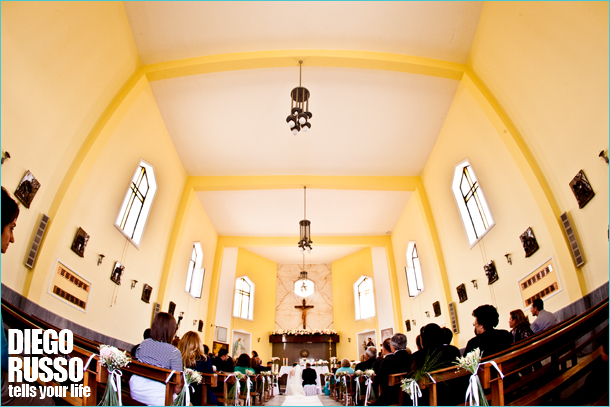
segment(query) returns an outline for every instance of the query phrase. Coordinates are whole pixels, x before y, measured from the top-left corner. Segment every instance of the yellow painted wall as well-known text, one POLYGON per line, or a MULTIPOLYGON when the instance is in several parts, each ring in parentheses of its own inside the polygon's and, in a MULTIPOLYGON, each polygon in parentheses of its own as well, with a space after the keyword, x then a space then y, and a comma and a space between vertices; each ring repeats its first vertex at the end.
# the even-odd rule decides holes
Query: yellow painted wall
MULTIPOLYGON (((460 84, 444 125, 423 173, 422 177, 431 205, 445 259, 452 299, 456 306, 460 332, 457 339, 461 347, 473 336, 471 311, 481 304, 494 304, 500 313, 499 328, 508 329, 508 317, 511 310, 522 307, 517 281, 556 253, 540 212, 517 166, 492 125, 464 85, 460 84), (467 158, 470 160, 494 217, 496 224, 471 250, 464 229, 451 188, 455 165, 467 158), (531 226, 541 247, 534 255, 526 259, 518 236, 531 226), (491 260, 495 261, 500 280, 488 286, 483 266, 491 260), (463 283, 467 286, 468 301, 460 304, 457 296, 456 287, 463 283), (513 265, 508 265, 504 256, 507 252, 512 253, 513 265), (472 279, 477 279, 478 289, 473 288, 472 279)), ((570 303, 563 276, 561 280, 563 291, 548 300, 545 308, 555 311, 570 303)), ((563 272, 561 266, 557 264, 560 276, 563 272)))
MULTIPOLYGON (((177 304, 175 316, 178 316, 181 311, 185 312, 179 332, 179 336, 190 330, 197 331, 198 326, 193 324, 193 320, 204 320, 204 329, 201 335, 204 339, 206 330, 210 329, 210 324, 207 320, 212 272, 218 236, 212 225, 208 216, 199 200, 195 198, 191 202, 186 218, 185 228, 176 251, 177 255, 176 266, 171 280, 169 284, 169 293, 163 302, 163 307, 166 311, 170 300, 177 304), (202 266, 205 270, 204 281, 201 299, 195 299, 185 291, 186 278, 192 250, 192 244, 197 241, 201 243, 203 254, 202 266)), ((212 343, 206 343, 211 347, 212 343)))
POLYGON ((47 212, 71 164, 95 123, 117 92, 140 65, 139 59, 122 2, 1 2, 1 73, 2 77, 1 114, 2 150, 10 152, 11 158, 2 165, 2 184, 12 195, 26 171, 30 170, 42 185, 30 208, 21 210, 16 231, 16 242, 2 258, 2 282, 18 292, 22 291, 26 275, 31 272, 23 264, 33 231, 37 226, 41 212, 47 212))
POLYGON ((485 2, 468 65, 480 76, 514 122, 545 176, 557 201, 560 213, 567 211, 571 215, 587 263, 580 269, 588 292, 608 281, 608 166, 597 154, 603 149, 608 149, 609 73, 609 2, 485 2), (577 202, 568 185, 581 168, 585 173, 596 194, 584 209, 579 209, 577 202))
POLYGON ((157 298, 162 267, 173 222, 187 176, 166 130, 150 87, 146 86, 117 127, 97 160, 80 192, 60 237, 53 258, 60 260, 92 282, 88 313, 84 314, 45 293, 54 264, 49 267, 45 279, 45 291, 41 298, 40 305, 70 320, 119 339, 135 343, 140 342, 143 330, 150 326, 154 303, 157 298), (129 242, 113 225, 127 188, 141 158, 153 165, 158 187, 139 250, 129 242), (80 226, 91 236, 83 258, 79 257, 70 248, 75 232, 80 226), (126 266, 121 286, 116 285, 109 279, 115 260, 126 266), (140 300, 144 283, 154 287, 149 305, 140 300), (100 252, 106 256, 102 265, 97 267, 97 257, 100 252), (129 288, 132 278, 138 281, 136 288, 129 288))
MULTIPOLYGON (((272 356, 272 346, 269 342, 269 335, 275 328, 276 281, 277 277, 277 263, 271 261, 239 247, 235 277, 247 276, 255 285, 253 321, 232 317, 232 323, 231 330, 242 330, 246 331, 252 335, 252 344, 251 350, 256 350, 265 364, 272 356)), ((223 293, 219 295, 234 295, 233 291, 230 293, 223 293)))
MULTIPOLYGON (((378 330, 377 316, 355 321, 355 310, 353 284, 363 275, 372 278, 375 286, 371 248, 366 248, 332 263, 333 314, 334 318, 334 329, 340 334, 340 341, 337 345, 337 355, 338 359, 347 358, 352 360, 357 358, 359 345, 356 333, 367 330, 378 330), (351 337, 351 342, 347 339, 351 337)), ((382 310, 376 310, 376 315, 382 310)))
POLYGON ((433 302, 438 301, 443 304, 445 299, 441 295, 441 289, 437 275, 438 271, 433 257, 433 253, 421 212, 417 194, 415 192, 408 202, 391 236, 396 267, 397 280, 400 294, 403 321, 400 330, 407 335, 407 346, 412 350, 416 350, 415 339, 421 327, 432 322, 442 326, 447 322, 450 327, 450 320, 447 316, 443 305, 441 307, 441 317, 434 317, 432 306, 433 302), (422 268, 422 275, 424 282, 424 291, 416 297, 410 298, 406 279, 405 268, 407 266, 406 253, 409 241, 416 241, 420 263, 422 268), (405 319, 416 320, 415 325, 411 322, 411 331, 407 333, 404 323, 405 319), (426 316, 425 311, 428 311, 430 316, 426 316))

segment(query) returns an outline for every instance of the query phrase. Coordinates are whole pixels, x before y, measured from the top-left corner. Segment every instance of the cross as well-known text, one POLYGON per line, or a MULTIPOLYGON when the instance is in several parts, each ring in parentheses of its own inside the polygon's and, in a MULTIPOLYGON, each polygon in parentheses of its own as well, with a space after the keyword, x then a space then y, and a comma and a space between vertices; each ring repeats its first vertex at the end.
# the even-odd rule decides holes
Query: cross
POLYGON ((306 317, 307 309, 315 307, 312 305, 306 305, 306 301, 304 298, 302 302, 303 305, 299 306, 296 306, 294 307, 302 310, 302 317, 303 325, 303 329, 306 329, 306 317))

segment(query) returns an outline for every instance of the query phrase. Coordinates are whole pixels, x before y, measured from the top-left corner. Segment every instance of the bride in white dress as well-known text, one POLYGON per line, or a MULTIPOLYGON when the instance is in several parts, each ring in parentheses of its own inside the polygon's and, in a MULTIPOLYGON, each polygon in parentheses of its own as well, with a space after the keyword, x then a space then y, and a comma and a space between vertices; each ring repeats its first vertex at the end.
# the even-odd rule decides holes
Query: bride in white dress
POLYGON ((305 396, 305 392, 302 383, 302 371, 301 366, 297 364, 292 370, 289 375, 286 386, 286 390, 285 395, 288 396, 305 396))

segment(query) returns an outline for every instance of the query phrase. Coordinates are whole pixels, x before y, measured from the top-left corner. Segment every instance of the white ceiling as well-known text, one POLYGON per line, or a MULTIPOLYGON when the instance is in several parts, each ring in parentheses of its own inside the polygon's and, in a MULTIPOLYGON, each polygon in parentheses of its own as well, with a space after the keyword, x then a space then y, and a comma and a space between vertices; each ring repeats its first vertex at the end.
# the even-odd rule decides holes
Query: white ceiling
MULTIPOLYGON (((299 84, 298 64, 293 68, 271 68, 220 72, 154 81, 151 86, 165 124, 187 173, 192 176, 237 175, 328 175, 417 176, 421 174, 443 124, 458 85, 457 80, 388 71, 349 68, 308 66, 304 57, 302 84, 310 90, 311 131, 292 136, 284 119, 290 112, 290 91, 299 84)), ((427 57, 453 62, 466 63, 482 8, 482 2, 254 2, 124 2, 127 14, 142 62, 148 64, 207 55, 259 51, 308 49, 370 51, 427 57)), ((198 196, 220 236, 296 236, 294 254, 290 248, 245 248, 278 263, 302 263, 302 257, 296 247, 299 220, 303 217, 302 190, 202 191, 198 196)), ((316 190, 308 190, 308 219, 312 221, 314 251, 306 263, 329 263, 363 247, 335 248, 315 246, 315 236, 357 236, 380 235, 392 231, 410 196, 407 192, 316 190)))

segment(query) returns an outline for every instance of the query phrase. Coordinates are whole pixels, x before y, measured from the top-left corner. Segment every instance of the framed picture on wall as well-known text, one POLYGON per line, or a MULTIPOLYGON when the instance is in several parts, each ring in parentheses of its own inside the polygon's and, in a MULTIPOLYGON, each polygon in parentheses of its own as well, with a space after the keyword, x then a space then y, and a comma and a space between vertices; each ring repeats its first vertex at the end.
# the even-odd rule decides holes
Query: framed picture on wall
POLYGON ((393 335, 393 328, 389 328, 381 330, 381 342, 382 342, 387 338, 391 338, 393 335))
POLYGON ((212 353, 213 351, 214 355, 218 355, 218 352, 222 349, 227 349, 225 350, 229 351, 229 344, 227 343, 222 343, 214 341, 213 342, 212 353))

